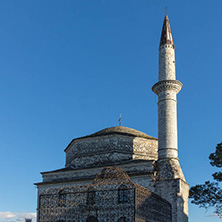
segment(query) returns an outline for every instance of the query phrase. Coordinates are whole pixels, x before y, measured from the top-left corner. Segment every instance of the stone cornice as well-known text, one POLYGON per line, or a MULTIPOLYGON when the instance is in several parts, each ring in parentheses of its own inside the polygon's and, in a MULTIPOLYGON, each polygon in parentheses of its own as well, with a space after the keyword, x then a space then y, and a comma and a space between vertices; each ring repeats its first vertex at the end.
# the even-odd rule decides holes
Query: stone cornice
POLYGON ((172 90, 176 92, 176 93, 180 93, 178 92, 182 89, 182 85, 183 86, 181 82, 177 80, 164 80, 160 81, 153 85, 152 90, 155 94, 159 95, 160 92, 167 90, 172 90))
MULTIPOLYGON (((90 176, 86 176, 71 178, 58 178, 60 179, 44 182, 35 183, 33 184, 37 186, 42 185, 53 184, 68 183, 83 181, 92 181, 95 177, 97 175, 88 175, 90 176)), ((142 172, 128 172, 127 174, 131 177, 137 177, 147 175, 153 175, 153 169, 152 171, 142 172)))

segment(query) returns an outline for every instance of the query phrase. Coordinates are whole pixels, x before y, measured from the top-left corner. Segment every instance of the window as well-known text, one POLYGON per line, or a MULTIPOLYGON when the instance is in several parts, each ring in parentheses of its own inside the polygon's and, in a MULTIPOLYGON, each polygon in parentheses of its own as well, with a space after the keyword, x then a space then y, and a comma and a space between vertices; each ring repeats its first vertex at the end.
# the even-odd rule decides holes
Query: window
POLYGON ((119 187, 118 192, 118 199, 119 203, 123 203, 128 202, 128 190, 126 185, 123 185, 119 187))
POLYGON ((91 205, 95 204, 95 200, 96 192, 94 191, 88 191, 87 196, 87 204, 90 205, 91 205))
POLYGON ((66 205, 66 194, 63 193, 63 190, 61 190, 59 191, 58 200, 58 206, 61 207, 65 207, 66 205))
POLYGON ((122 217, 118 219, 118 222, 127 222, 127 221, 126 217, 122 217))
POLYGON ((98 222, 98 219, 97 218, 93 216, 89 216, 86 221, 87 222, 98 222))

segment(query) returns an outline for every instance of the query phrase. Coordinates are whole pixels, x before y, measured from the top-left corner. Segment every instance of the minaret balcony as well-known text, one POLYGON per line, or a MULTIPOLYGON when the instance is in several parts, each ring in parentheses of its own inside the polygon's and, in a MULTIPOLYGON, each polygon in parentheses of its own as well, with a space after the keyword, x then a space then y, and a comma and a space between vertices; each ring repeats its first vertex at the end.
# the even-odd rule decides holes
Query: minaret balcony
POLYGON ((182 89, 183 85, 180 81, 176 80, 163 80, 161 81, 160 81, 153 85, 152 90, 156 95, 159 95, 160 92, 168 90, 172 90, 176 92, 176 94, 182 89))

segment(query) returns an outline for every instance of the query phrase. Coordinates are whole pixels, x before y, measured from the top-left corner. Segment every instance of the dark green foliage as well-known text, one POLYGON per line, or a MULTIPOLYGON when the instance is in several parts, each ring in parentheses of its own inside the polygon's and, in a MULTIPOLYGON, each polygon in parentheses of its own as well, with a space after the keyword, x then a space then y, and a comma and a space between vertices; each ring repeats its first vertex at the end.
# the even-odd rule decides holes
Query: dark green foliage
POLYGON ((222 180, 222 172, 217 172, 213 174, 212 175, 214 179, 215 180, 221 182, 222 180))
POLYGON ((190 192, 190 198, 194 199, 191 202, 202 207, 206 208, 211 207, 215 207, 215 212, 218 216, 222 217, 222 190, 219 186, 218 183, 210 182, 211 181, 206 181, 205 184, 201 185, 197 185, 193 187, 191 187, 190 192))
POLYGON ((222 166, 222 143, 218 144, 217 145, 216 150, 215 152, 210 154, 209 159, 210 159, 210 163, 213 167, 214 166, 221 168, 222 166))
MULTIPOLYGON (((218 181, 219 182, 222 182, 222 172, 221 171, 217 172, 212 175, 214 180, 217 181, 217 182, 214 182, 207 181, 202 185, 197 185, 190 188, 190 193, 188 197, 192 199, 191 203, 193 203, 202 207, 206 208, 210 207, 214 207, 215 208, 215 212, 218 216, 222 217, 222 190, 219 184, 218 181)), ((211 153, 209 157, 211 165, 220 168, 222 167, 222 143, 221 143, 217 145, 215 153, 211 153)))

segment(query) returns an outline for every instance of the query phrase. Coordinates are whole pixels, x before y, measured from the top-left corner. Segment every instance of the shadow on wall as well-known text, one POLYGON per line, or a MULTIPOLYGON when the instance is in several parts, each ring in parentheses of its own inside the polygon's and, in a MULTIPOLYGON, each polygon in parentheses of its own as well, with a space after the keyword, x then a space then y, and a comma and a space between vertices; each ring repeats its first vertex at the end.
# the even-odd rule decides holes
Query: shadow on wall
POLYGON ((160 222, 158 221, 165 222, 172 222, 172 211, 171 204, 157 195, 153 193, 144 192, 138 189, 136 193, 135 214, 136 215, 135 220, 137 222, 160 222))
POLYGON ((178 205, 178 210, 179 212, 183 212, 182 214, 180 216, 178 221, 187 222, 188 222, 188 215, 185 214, 183 211, 184 207, 184 201, 182 197, 178 197, 178 202, 177 207, 178 205))
MULTIPOLYGON (((172 211, 170 203, 166 201, 157 195, 152 193, 147 189, 137 185, 133 188, 126 184, 120 184, 119 189, 115 189, 91 192, 91 190, 80 193, 71 193, 59 192, 59 196, 45 196, 42 200, 39 222, 71 222, 75 221, 90 222, 140 222, 172 222, 172 211), (76 205, 70 205, 76 201, 76 205), (53 207, 50 203, 55 204, 53 207)), ((183 204, 181 201, 181 208, 183 204)))
MULTIPOLYGON (((136 213, 135 222, 157 222, 161 221, 166 222, 172 222, 176 220, 173 220, 172 209, 171 205, 167 202, 161 198, 160 202, 161 201, 165 201, 165 204, 161 205, 157 201, 160 197, 156 195, 152 195, 140 203, 137 203, 136 209, 136 213)), ((178 215, 176 221, 178 222, 186 222, 188 221, 188 217, 186 214, 182 213, 181 215, 178 215)), ((180 196, 178 203, 179 212, 182 212, 184 203, 183 199, 180 196)))
POLYGON ((167 200, 171 203, 172 209, 172 221, 187 222, 188 220, 188 213, 185 211, 188 211, 188 204, 189 186, 185 181, 183 173, 180 165, 178 160, 171 159, 167 160, 166 159, 164 160, 158 161, 155 167, 157 174, 155 184, 155 189, 156 193, 166 200, 167 200))

